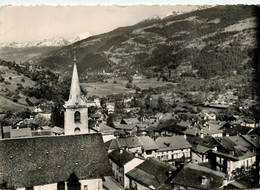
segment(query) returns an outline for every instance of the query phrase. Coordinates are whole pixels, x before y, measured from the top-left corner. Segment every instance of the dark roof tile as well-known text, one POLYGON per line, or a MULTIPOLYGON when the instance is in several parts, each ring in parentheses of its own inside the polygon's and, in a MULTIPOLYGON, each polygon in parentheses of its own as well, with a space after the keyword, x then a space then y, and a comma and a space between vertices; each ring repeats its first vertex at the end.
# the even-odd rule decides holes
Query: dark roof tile
POLYGON ((77 175, 79 179, 88 179, 99 178, 105 175, 111 175, 111 170, 101 134, 86 134, 82 135, 58 136, 30 138, 26 138, 3 140, 0 141, 0 174, 0 184, 6 181, 9 186, 20 187, 24 187, 47 184, 54 183, 67 180, 73 172, 77 175))

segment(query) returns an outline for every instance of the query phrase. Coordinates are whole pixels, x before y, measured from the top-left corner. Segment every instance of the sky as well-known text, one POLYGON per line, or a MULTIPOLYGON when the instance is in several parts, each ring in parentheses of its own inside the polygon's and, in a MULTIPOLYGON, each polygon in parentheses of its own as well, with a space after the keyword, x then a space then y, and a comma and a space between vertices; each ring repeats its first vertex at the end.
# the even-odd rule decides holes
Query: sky
POLYGON ((11 4, 14 5, 22 5, 38 4, 59 5, 59 4, 66 5, 95 5, 99 4, 106 5, 111 5, 115 4, 120 5, 129 5, 144 4, 148 5, 161 4, 209 4, 259 4, 259 0, 206 0, 1 0, 0 2, 0 6, 11 4))
POLYGON ((231 1, 217 0, 209 0, 205 1, 199 0, 195 1, 185 0, 117 0, 66 0, 0 0, 0 43, 25 42, 39 40, 44 38, 61 37, 66 39, 70 39, 77 34, 84 33, 89 33, 92 35, 96 35, 101 33, 108 32, 120 26, 129 26, 148 18, 159 16, 167 15, 173 11, 189 11, 194 10, 195 6, 182 6, 189 4, 256 4, 256 0, 235 0, 231 1), (65 5, 63 6, 56 6, 58 5, 65 5), (96 6, 98 5, 105 5, 103 6, 96 6), (132 5, 130 6, 123 6, 125 5, 132 5))

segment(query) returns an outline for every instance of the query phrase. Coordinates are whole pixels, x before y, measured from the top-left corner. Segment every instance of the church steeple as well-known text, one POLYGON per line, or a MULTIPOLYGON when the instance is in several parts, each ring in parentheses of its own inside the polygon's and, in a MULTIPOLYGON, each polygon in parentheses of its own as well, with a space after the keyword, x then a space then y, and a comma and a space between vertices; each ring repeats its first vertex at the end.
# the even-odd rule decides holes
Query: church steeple
POLYGON ((64 115, 64 123, 65 135, 67 135, 84 134, 89 133, 88 124, 88 110, 86 102, 81 98, 81 93, 77 68, 76 62, 77 62, 76 54, 74 51, 74 61, 73 72, 72 76, 70 92, 69 99, 65 104, 64 106, 65 110, 64 115))
POLYGON ((74 62, 72 78, 71 83, 69 99, 66 103, 65 105, 70 105, 68 106, 77 105, 84 105, 85 107, 86 103, 81 99, 81 92, 79 82, 79 80, 77 68, 77 60, 75 50, 74 52, 74 62))

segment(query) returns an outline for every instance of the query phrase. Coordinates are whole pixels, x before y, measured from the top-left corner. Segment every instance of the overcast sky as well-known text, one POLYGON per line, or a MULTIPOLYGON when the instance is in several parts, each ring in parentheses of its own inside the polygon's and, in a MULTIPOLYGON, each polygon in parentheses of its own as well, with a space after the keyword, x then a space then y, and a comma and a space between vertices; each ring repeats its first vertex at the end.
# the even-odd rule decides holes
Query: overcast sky
POLYGON ((186 6, 182 5, 174 6, 157 6, 159 5, 151 6, 46 6, 6 6, 1 8, 0 20, 1 24, 0 31, 0 42, 6 43, 9 42, 14 42, 31 41, 39 39, 48 38, 58 36, 56 37, 70 38, 77 34, 81 33, 88 32, 92 35, 94 35, 110 31, 118 27, 132 25, 145 19, 155 16, 167 15, 173 11, 190 11, 196 8, 193 6, 186 6))
POLYGON ((173 11, 190 11, 196 7, 193 6, 177 5, 168 5, 172 4, 235 4, 239 3, 256 4, 256 0, 235 0, 231 1, 221 0, 199 0, 195 1, 189 0, 135 0, 87 0, 36 0, 0 0, 0 6, 2 6, 0 10, 0 42, 7 43, 39 40, 44 38, 57 37, 62 37, 68 39, 73 37, 74 35, 87 32, 94 35, 110 31, 118 27, 132 25, 145 19, 155 16, 159 16, 166 15, 173 11), (140 6, 135 6, 135 4, 147 4, 140 6), (102 4, 107 6, 95 6, 98 4, 102 4), (43 5, 39 6, 39 4, 49 4, 47 5, 43 5), (133 5, 131 6, 122 6, 124 5, 133 5))

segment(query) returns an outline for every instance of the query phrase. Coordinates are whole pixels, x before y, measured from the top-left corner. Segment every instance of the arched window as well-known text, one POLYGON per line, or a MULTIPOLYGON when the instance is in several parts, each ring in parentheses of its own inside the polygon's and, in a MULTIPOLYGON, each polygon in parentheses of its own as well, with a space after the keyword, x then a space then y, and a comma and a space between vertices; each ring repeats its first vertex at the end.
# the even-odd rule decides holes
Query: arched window
POLYGON ((75 134, 76 133, 80 133, 80 127, 79 129, 78 127, 74 129, 75 134))
POLYGON ((81 118, 80 117, 80 112, 78 111, 74 113, 74 122, 76 123, 80 123, 81 118))

